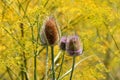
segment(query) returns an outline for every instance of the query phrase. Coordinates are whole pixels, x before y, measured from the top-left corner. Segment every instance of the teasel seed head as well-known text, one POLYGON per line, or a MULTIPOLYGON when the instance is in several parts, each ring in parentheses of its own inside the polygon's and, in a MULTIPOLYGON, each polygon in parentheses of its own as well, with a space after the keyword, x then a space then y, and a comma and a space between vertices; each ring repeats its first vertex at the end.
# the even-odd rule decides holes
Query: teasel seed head
POLYGON ((59 45, 60 49, 64 51, 66 50, 66 44, 67 38, 68 37, 64 36, 62 37, 61 37, 59 45))
POLYGON ((80 41, 78 36, 76 35, 72 35, 74 36, 68 36, 67 38, 66 45, 66 49, 67 53, 71 56, 77 56, 81 54, 82 54, 82 49, 83 51, 82 45, 80 41))
POLYGON ((60 35, 60 31, 58 26, 54 18, 50 16, 50 17, 47 18, 43 24, 42 29, 40 34, 41 38, 41 43, 44 45, 48 45, 52 46, 56 44, 57 44, 58 40, 59 42, 60 35))

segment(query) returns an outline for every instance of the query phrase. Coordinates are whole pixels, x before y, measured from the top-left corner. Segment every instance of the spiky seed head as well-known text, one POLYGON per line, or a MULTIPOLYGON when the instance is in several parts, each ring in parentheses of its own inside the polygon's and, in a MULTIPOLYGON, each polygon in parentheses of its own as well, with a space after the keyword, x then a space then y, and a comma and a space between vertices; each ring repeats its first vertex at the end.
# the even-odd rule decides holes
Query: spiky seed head
POLYGON ((59 30, 60 31, 56 22, 54 18, 52 17, 48 17, 50 18, 47 18, 43 24, 42 29, 40 34, 41 36, 41 41, 43 45, 48 45, 52 46, 55 45, 59 40, 60 34, 59 30))
POLYGON ((67 38, 68 37, 65 36, 61 37, 59 47, 60 45, 60 49, 64 51, 66 50, 66 44, 67 38))
POLYGON ((77 56, 81 54, 82 54, 82 45, 80 41, 78 36, 76 35, 72 35, 74 36, 69 36, 67 37, 66 46, 66 50, 70 56, 77 56))

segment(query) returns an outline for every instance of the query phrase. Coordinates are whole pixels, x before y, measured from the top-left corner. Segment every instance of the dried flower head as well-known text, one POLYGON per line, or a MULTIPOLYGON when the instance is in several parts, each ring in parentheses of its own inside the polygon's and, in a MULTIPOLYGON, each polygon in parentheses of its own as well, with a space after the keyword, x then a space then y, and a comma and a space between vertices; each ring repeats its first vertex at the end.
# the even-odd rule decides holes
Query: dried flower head
POLYGON ((68 36, 66 43, 66 50, 70 56, 77 56, 81 54, 82 52, 82 46, 80 42, 79 37, 76 35, 72 36, 68 36))
POLYGON ((67 38, 68 37, 65 36, 61 37, 59 47, 60 45, 60 49, 65 51, 66 49, 66 44, 67 38))
POLYGON ((54 45, 59 41, 60 33, 58 26, 54 18, 53 17, 49 17, 44 23, 40 34, 41 36, 41 41, 43 45, 52 45, 50 46, 54 45))

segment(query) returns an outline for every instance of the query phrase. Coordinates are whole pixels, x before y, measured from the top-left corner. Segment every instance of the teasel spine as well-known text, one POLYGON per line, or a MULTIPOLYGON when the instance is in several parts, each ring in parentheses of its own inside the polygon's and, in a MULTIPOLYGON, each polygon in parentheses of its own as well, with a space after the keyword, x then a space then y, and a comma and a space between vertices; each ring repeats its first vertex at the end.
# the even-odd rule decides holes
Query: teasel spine
MULTIPOLYGON (((40 36, 42 37, 40 39, 42 44, 44 45, 42 46, 48 46, 46 47, 50 46, 51 48, 51 58, 52 72, 52 79, 55 80, 55 74, 54 65, 55 67, 54 62, 54 47, 58 42, 60 38, 60 31, 58 27, 58 24, 57 24, 55 19, 51 16, 49 17, 44 21, 41 31, 40 36)), ((45 76, 47 80, 47 59, 48 57, 46 52, 46 75, 45 76)))

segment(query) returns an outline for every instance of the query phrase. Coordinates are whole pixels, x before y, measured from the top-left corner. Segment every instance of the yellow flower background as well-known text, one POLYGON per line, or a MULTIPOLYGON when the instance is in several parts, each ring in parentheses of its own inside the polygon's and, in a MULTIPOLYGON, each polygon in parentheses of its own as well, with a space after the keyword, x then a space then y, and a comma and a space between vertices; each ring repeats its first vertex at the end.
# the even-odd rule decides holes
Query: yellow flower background
MULTIPOLYGON (((46 51, 45 49, 39 54, 39 52, 43 47, 40 42, 38 35, 39 30, 42 26, 44 20, 45 20, 46 16, 53 15, 56 19, 59 25, 62 35, 68 34, 74 31, 79 35, 83 44, 84 48, 83 54, 77 57, 76 59, 76 63, 80 61, 81 61, 76 67, 74 71, 73 78, 73 80, 120 80, 120 0, 0 0, 0 80, 11 80, 10 75, 12 76, 13 80, 17 80, 20 74, 20 67, 22 63, 23 58, 22 60, 23 52, 26 58, 27 64, 27 73, 30 79, 31 80, 33 80, 34 62, 33 57, 34 59, 34 52, 36 51, 39 55, 37 57, 37 76, 38 80, 42 80, 44 76, 45 72, 45 59, 46 51), (24 36, 22 36, 22 32, 21 34, 22 29, 20 24, 23 24, 23 32, 24 36)), ((65 55, 65 59, 61 76, 71 68, 72 64, 72 58, 66 53, 65 55)), ((61 52, 58 45, 56 45, 55 48, 55 56, 60 52, 61 52)), ((51 60, 50 49, 49 47, 49 69, 51 65, 51 60)), ((59 66, 61 62, 61 55, 60 57, 55 64, 59 66)), ((70 74, 68 74, 61 80, 69 80, 69 78, 70 74)), ((56 67, 56 77, 58 74, 59 68, 56 67)))

